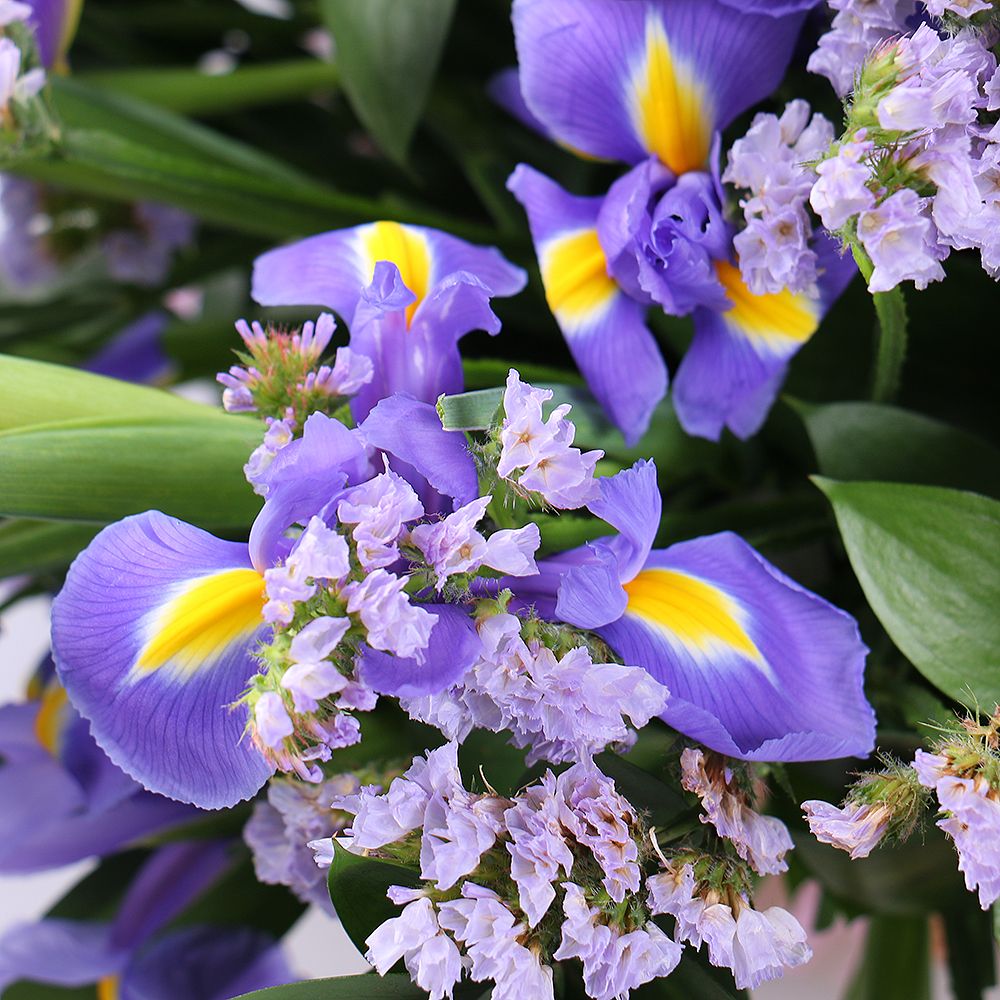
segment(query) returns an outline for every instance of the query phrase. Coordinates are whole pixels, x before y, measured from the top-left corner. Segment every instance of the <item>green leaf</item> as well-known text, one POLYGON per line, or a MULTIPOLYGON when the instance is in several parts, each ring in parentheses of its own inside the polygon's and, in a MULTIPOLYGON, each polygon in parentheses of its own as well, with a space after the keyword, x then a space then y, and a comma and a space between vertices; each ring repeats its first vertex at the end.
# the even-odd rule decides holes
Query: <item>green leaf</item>
POLYGON ((900 917, 874 916, 870 922, 865 952, 862 964, 847 993, 847 1000, 929 1000, 931 992, 929 953, 930 949, 929 930, 927 917, 900 917))
POLYGON ((995 662, 1000 643, 1000 568, 995 557, 1000 548, 1000 503, 978 495, 933 487, 877 483, 838 482, 817 478, 815 482, 831 501, 850 560, 871 607, 897 646, 929 681, 956 700, 967 702, 972 698, 989 711, 1000 699, 1000 673, 995 662))
POLYGON ((955 1000, 980 1000, 986 989, 996 983, 996 975, 991 915, 978 907, 978 902, 971 893, 965 901, 965 905, 941 913, 947 942, 948 963, 952 990, 955 1000))
POLYGON ((604 521, 593 517, 583 517, 571 514, 564 513, 559 515, 536 514, 531 518, 539 527, 541 534, 541 546, 538 554, 542 556, 575 548, 595 539, 614 533, 614 529, 604 521))
POLYGON ((793 402, 793 406, 801 415, 814 448, 822 475, 841 480, 871 480, 955 487, 1000 498, 1000 450, 974 434, 922 415, 886 405, 850 402, 816 406, 793 402))
POLYGON ((437 402, 437 411, 444 429, 448 431, 484 431, 490 428, 498 414, 505 390, 497 388, 480 390, 452 395, 442 395, 437 402))
POLYGON ((35 574, 67 567, 73 559, 92 539, 98 530, 94 525, 14 519, 0 524, 0 579, 27 573, 35 574))
POLYGON ((649 825, 663 832, 678 823, 689 813, 697 811, 684 795, 649 772, 633 764, 617 754, 608 751, 598 755, 595 760, 601 771, 614 780, 616 787, 621 794, 646 815, 649 825))
POLYGON ((631 994, 631 1000, 738 1000, 747 996, 745 992, 737 989, 731 975, 725 970, 708 968, 705 962, 687 951, 677 967, 668 977, 654 980, 631 994))
POLYGON ((404 163, 410 141, 425 107, 456 6, 456 0, 364 0, 321 0, 321 9, 326 23, 334 37, 343 86, 356 113, 385 152, 398 163, 404 163))
POLYGON ((68 421, 0 433, 0 515, 103 523, 153 508, 208 528, 246 529, 259 509, 260 502, 246 482, 241 468, 261 437, 256 423, 236 418, 222 419, 209 412, 208 418, 180 420, 165 418, 68 421))
POLYGON ((388 886, 395 885, 417 888, 423 884, 417 872, 389 862, 353 854, 334 841, 334 858, 328 876, 328 885, 332 902, 347 934, 361 953, 366 950, 365 939, 386 920, 399 915, 400 910, 385 897, 388 886))
MULTIPOLYGON (((308 981, 269 988, 244 995, 234 1000, 426 1000, 428 993, 413 984, 407 975, 388 975, 384 978, 372 973, 368 974, 308 981)), ((489 987, 482 984, 463 983, 456 987, 454 996, 463 1000, 485 1000, 489 995, 489 987)))

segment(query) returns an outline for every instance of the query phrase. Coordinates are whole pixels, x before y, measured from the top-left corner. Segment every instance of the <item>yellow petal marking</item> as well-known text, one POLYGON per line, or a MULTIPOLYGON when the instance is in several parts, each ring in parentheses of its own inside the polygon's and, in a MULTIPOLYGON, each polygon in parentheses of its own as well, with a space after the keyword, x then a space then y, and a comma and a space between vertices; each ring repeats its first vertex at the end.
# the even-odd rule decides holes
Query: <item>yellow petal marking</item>
POLYGON ((431 264, 431 257, 426 239, 422 233, 393 221, 378 221, 362 228, 360 232, 363 251, 366 257, 365 266, 370 281, 374 273, 375 265, 380 261, 388 261, 396 265, 404 284, 416 296, 416 300, 406 309, 406 323, 409 328, 416 309, 426 296, 429 288, 431 264))
POLYGON ((657 157, 676 174, 706 169, 709 158, 714 117, 705 86, 698 80, 692 67, 674 53, 660 17, 649 15, 646 25, 645 52, 631 83, 631 112, 634 126, 646 149, 657 157))
POLYGON ((761 342, 768 346, 779 347, 784 343, 803 344, 814 334, 819 325, 817 303, 806 295, 785 290, 776 294, 755 295, 745 284, 738 268, 725 261, 717 261, 716 266, 718 277, 733 304, 732 308, 724 314, 727 321, 737 326, 749 339, 761 342))
POLYGON ((133 679, 138 679, 165 667, 180 680, 188 680, 200 669, 211 664, 231 642, 248 636, 262 624, 261 612, 264 598, 264 578, 252 568, 225 571, 190 582, 184 591, 175 597, 158 612, 152 624, 151 637, 140 653, 132 670, 133 679))
POLYGON ((721 590, 695 577, 677 571, 653 568, 641 571, 632 581, 624 585, 628 598, 627 613, 670 633, 686 645, 706 652, 721 642, 756 661, 763 662, 763 657, 740 623, 738 605, 721 590))
POLYGON ((584 229, 556 237, 545 244, 540 255, 540 265, 548 306, 562 325, 573 327, 594 319, 594 314, 607 307, 618 291, 617 285, 607 273, 607 261, 598 239, 597 229, 584 229))
POLYGON ((39 744, 55 756, 58 752, 63 718, 68 701, 66 691, 58 681, 51 681, 41 696, 39 711, 35 718, 34 729, 39 744))
POLYGON ((111 975, 102 978, 96 985, 96 990, 97 1000, 119 1000, 120 992, 119 988, 120 978, 118 975, 111 975))

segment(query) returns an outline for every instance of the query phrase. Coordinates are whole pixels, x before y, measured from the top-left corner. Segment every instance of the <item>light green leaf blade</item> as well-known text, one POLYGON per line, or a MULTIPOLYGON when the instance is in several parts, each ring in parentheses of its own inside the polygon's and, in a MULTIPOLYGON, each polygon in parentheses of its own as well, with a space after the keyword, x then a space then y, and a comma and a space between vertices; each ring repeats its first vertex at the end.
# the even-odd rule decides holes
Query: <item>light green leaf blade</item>
POLYGON ((79 551, 87 545, 99 529, 93 525, 68 522, 38 521, 16 519, 0 523, 0 579, 23 574, 34 574, 59 569, 68 565, 79 551))
POLYGON ((850 561, 871 606, 896 645, 928 680, 948 695, 966 704, 973 698, 989 712, 1000 699, 1000 540, 1000 503, 976 494, 934 487, 866 482, 838 482, 816 477, 815 482, 832 503, 850 561))

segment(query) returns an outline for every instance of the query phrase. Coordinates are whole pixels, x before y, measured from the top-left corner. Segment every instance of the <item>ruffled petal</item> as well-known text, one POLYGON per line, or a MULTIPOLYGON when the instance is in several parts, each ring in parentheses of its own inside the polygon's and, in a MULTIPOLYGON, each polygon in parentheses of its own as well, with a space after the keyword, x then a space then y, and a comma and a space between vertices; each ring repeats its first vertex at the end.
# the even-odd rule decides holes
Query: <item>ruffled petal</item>
POLYGON ((606 545, 599 541, 587 546, 591 557, 579 565, 569 568, 559 579, 555 615, 559 620, 587 629, 596 629, 618 620, 626 612, 628 600, 627 594, 621 583, 618 556, 606 545))
POLYGON ((619 567, 619 580, 624 582, 632 579, 646 562, 659 527, 662 508, 662 499, 657 482, 656 466, 652 460, 640 460, 631 468, 600 480, 601 497, 587 506, 589 510, 616 529, 619 535, 601 540, 617 556, 619 567))
POLYGON ((267 633, 262 621, 263 577, 251 566, 245 545, 227 542, 159 512, 147 512, 106 527, 74 562, 52 609, 53 651, 61 679, 78 710, 91 721, 94 738, 117 765, 150 790, 207 808, 226 807, 252 795, 271 773, 271 768, 243 736, 246 711, 230 709, 258 666, 251 653, 267 633))
POLYGON ((875 716, 863 693, 863 675, 866 651, 853 618, 788 579, 735 534, 724 533, 682 543, 652 554, 644 570, 626 586, 629 608, 620 620, 598 631, 627 663, 643 666, 672 693, 662 718, 674 728, 724 754, 742 759, 794 761, 868 755, 874 744, 875 716))
POLYGON ((332 308, 350 323, 364 291, 373 280, 376 264, 385 260, 397 266, 403 282, 416 298, 408 308, 409 321, 434 286, 456 271, 470 271, 497 296, 513 295, 522 289, 527 279, 523 271, 507 262, 495 248, 476 246, 435 230, 388 221, 380 221, 356 227, 320 234, 264 254, 255 262, 251 295, 264 306, 314 305, 332 308))
POLYGON ((361 680, 378 693, 400 697, 415 697, 439 693, 457 682, 473 664, 482 648, 471 614, 458 606, 444 604, 425 604, 420 606, 438 617, 430 632, 429 645, 420 658, 404 658, 366 647, 359 658, 358 670, 361 680))
POLYGON ((629 443, 635 443, 647 429, 652 412, 667 390, 667 370, 655 341, 644 321, 644 307, 627 296, 610 277, 595 227, 602 199, 571 196, 545 176, 522 164, 512 173, 507 186, 527 211, 549 305, 577 364, 595 397, 629 443))
POLYGON ((438 493, 454 500, 456 509, 478 498, 478 479, 475 464, 462 433, 445 431, 434 405, 402 395, 394 395, 382 400, 370 413, 359 430, 370 446, 397 458, 396 471, 412 483, 424 502, 425 509, 436 511, 441 508, 418 485, 423 479, 438 493), (417 475, 413 478, 398 463, 402 463, 417 475))
POLYGON ((789 362, 818 329, 823 316, 857 272, 852 261, 840 255, 832 240, 824 236, 817 244, 820 272, 819 299, 786 291, 777 294, 753 295, 744 283, 737 268, 726 262, 717 262, 717 271, 733 305, 724 314, 701 308, 694 313, 695 336, 675 375, 672 400, 680 423, 691 434, 717 441, 725 426, 742 439, 752 436, 762 425, 785 378, 789 362))
POLYGON ((530 111, 565 144, 590 155, 636 163, 652 153, 677 174, 706 167, 714 133, 773 91, 780 82, 793 50, 803 14, 781 18, 738 12, 716 0, 514 0, 513 16, 523 97, 530 111))

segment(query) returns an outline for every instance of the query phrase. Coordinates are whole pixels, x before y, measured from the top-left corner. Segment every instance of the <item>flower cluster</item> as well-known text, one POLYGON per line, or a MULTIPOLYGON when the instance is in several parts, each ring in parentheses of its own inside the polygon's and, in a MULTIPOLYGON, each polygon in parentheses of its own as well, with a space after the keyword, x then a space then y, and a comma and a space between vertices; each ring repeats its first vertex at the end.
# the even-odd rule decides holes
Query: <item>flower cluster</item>
POLYGON ((912 35, 885 42, 865 61, 849 105, 846 132, 817 167, 819 176, 810 200, 826 227, 856 244, 871 263, 869 290, 884 293, 906 280, 921 288, 944 277, 942 262, 953 249, 979 249, 984 269, 994 277, 1000 276, 1000 213, 997 183, 1000 149, 995 111, 1000 110, 1000 75, 995 58, 982 34, 970 28, 945 37, 924 23, 912 35))
POLYGON ((797 100, 788 104, 780 118, 771 114, 757 114, 747 135, 733 144, 723 180, 745 191, 747 196, 740 200, 747 226, 733 240, 743 279, 754 294, 778 293, 784 290, 817 294, 818 256, 813 248, 814 226, 808 210, 809 196, 816 178, 813 162, 826 153, 834 136, 833 126, 822 114, 810 115, 810 107, 805 101, 797 100))
POLYGON ((38 94, 46 82, 45 70, 39 67, 25 69, 25 44, 20 39, 25 38, 23 23, 32 13, 32 8, 29 4, 5 0, 0 5, 0 126, 10 127, 17 105, 26 102, 38 94), (11 27, 17 25, 17 38, 11 37, 11 27))
MULTIPOLYGON (((348 848, 419 865, 422 888, 390 887, 389 898, 404 909, 369 935, 367 959, 383 974, 401 957, 415 981, 435 998, 450 997, 464 967, 473 981, 495 981, 494 998, 553 996, 551 963, 578 958, 587 995, 597 1000, 623 998, 648 981, 670 975, 680 960, 683 947, 652 920, 656 914, 671 914, 677 919, 677 937, 697 947, 707 941, 711 963, 734 970, 739 986, 756 985, 809 958, 803 933, 790 915, 777 909, 758 914, 748 901, 748 872, 737 862, 717 862, 706 856, 669 862, 659 854, 635 810, 591 760, 580 761, 557 776, 550 771, 510 800, 493 793, 474 795, 464 789, 457 767, 457 744, 450 743, 420 759, 383 794, 367 787, 334 803, 354 815, 348 848)), ((330 861, 330 848, 318 843, 318 861, 330 861)))
POLYGON ((198 223, 192 215, 174 207, 152 202, 138 202, 133 206, 127 226, 113 229, 105 234, 101 242, 101 248, 110 277, 115 281, 149 287, 159 285, 167 277, 176 253, 192 244, 198 223))

